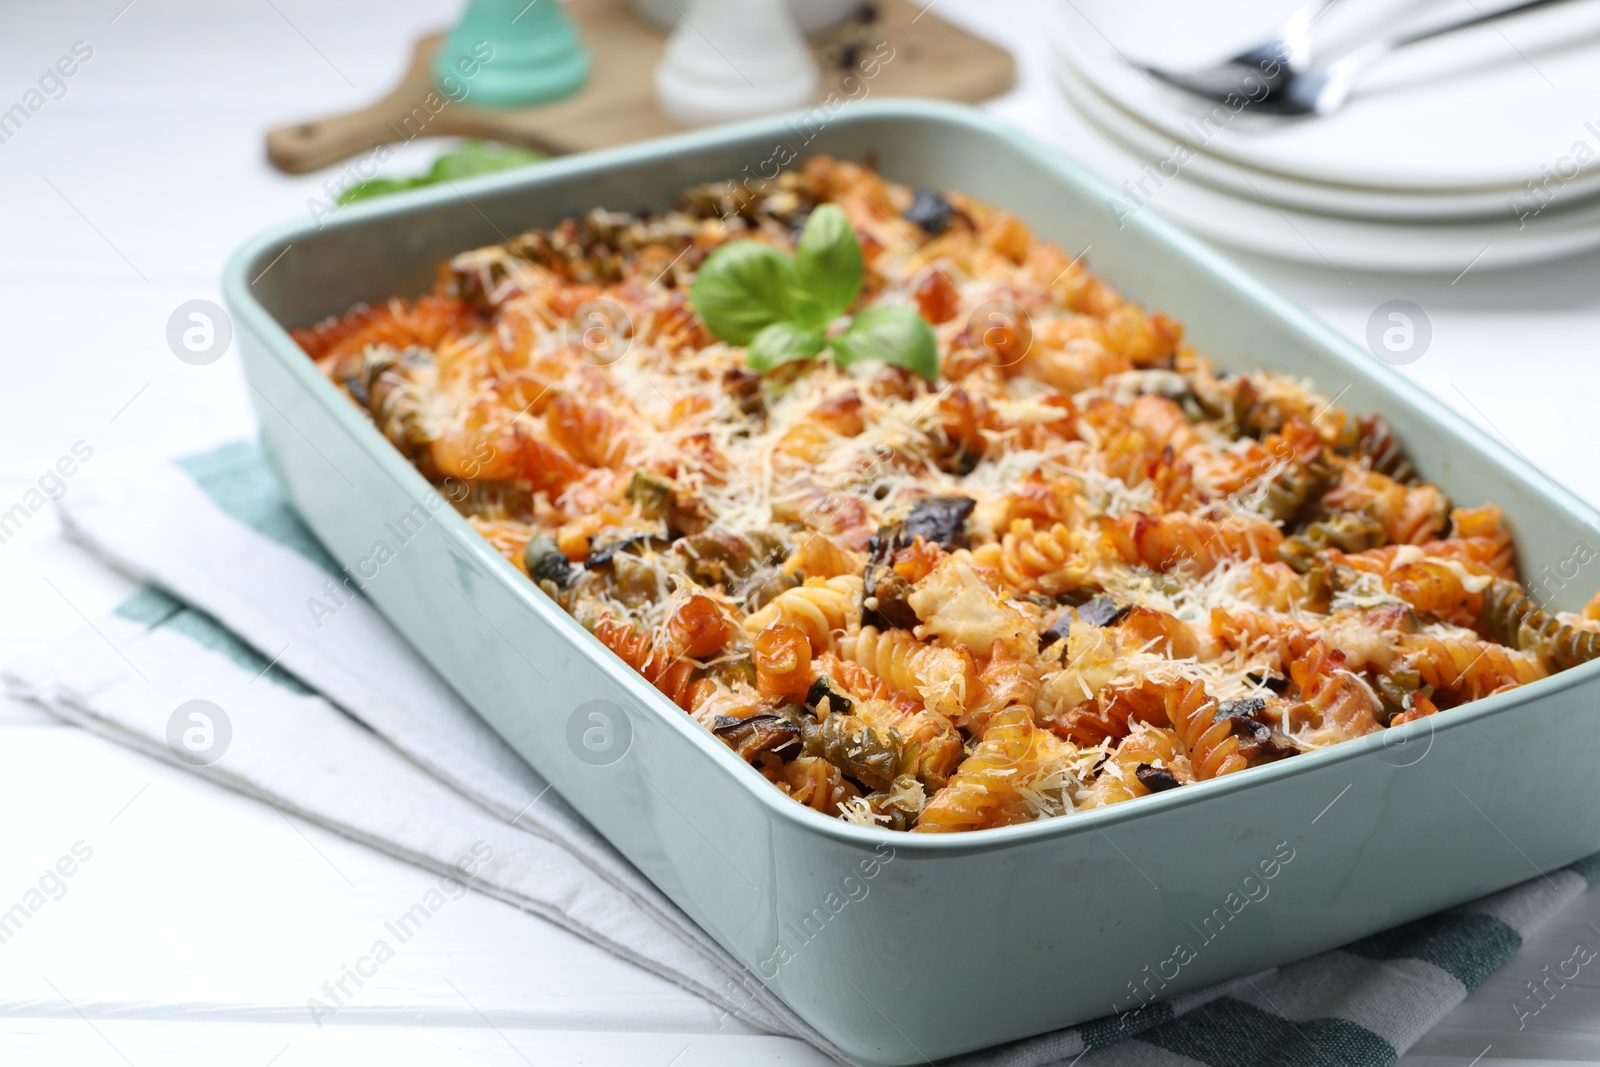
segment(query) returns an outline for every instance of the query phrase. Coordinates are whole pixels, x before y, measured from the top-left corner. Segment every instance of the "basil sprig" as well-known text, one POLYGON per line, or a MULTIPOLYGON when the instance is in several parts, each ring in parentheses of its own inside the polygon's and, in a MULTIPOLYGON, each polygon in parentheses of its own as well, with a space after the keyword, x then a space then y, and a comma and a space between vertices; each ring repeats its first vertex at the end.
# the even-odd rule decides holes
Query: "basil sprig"
POLYGON ((939 361, 936 337, 930 325, 913 309, 902 307, 871 307, 857 314, 841 334, 829 340, 825 329, 849 308, 860 292, 864 266, 860 246, 844 212, 834 204, 822 204, 811 213, 792 256, 772 246, 751 240, 732 241, 713 252, 700 267, 690 295, 693 306, 714 336, 727 343, 747 346, 747 364, 753 369, 764 372, 784 363, 813 358, 827 348, 840 366, 868 360, 899 365, 932 381, 938 379, 939 361))
POLYGON ((426 174, 404 178, 375 178, 350 186, 339 195, 337 202, 341 205, 390 193, 520 166, 547 158, 544 154, 511 145, 490 145, 480 141, 467 141, 458 148, 440 155, 426 174))

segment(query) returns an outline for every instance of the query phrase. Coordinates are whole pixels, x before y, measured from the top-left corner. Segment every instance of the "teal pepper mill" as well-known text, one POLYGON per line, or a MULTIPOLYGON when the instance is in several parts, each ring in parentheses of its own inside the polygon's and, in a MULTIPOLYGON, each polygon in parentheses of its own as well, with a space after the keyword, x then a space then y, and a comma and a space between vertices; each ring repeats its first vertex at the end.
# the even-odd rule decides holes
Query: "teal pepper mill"
POLYGON ((434 78, 441 86, 456 83, 469 71, 477 72, 472 77, 472 104, 485 107, 514 108, 550 102, 572 94, 584 85, 590 70, 590 58, 575 27, 557 0, 469 0, 465 13, 441 45, 434 61, 434 78))

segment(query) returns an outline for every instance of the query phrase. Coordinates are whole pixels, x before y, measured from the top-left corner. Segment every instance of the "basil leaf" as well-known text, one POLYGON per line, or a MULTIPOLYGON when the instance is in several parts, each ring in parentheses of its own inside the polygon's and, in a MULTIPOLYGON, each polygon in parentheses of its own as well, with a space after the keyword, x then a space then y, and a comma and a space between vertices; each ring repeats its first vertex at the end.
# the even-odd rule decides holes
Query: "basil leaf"
POLYGON ((513 145, 492 145, 479 141, 468 141, 455 150, 443 154, 437 158, 426 176, 426 184, 465 178, 524 165, 547 158, 543 154, 513 145))
POLYGON ((747 353, 747 364, 752 369, 765 372, 780 364, 810 358, 818 354, 826 346, 822 330, 803 326, 792 322, 777 322, 763 328, 751 341, 747 353))
POLYGON ((691 304, 714 335, 729 344, 745 345, 765 326, 794 318, 792 291, 794 268, 788 255, 772 246, 749 240, 740 240, 723 245, 711 254, 700 267, 690 293, 691 304))
POLYGON ((940 367, 937 339, 931 326, 913 309, 901 307, 872 307, 857 314, 847 330, 830 342, 836 362, 845 366, 864 361, 878 361, 903 367, 931 381, 937 381, 940 367))
POLYGON ((493 145, 478 141, 467 141, 458 149, 440 155, 426 174, 405 178, 377 178, 349 187, 338 197, 338 204, 343 204, 404 190, 524 165, 547 158, 544 154, 510 145, 493 145))
POLYGON ((797 245, 795 263, 795 280, 799 310, 811 325, 825 326, 849 307, 860 291, 863 271, 863 261, 859 243, 845 213, 836 204, 821 204, 810 214, 797 245))
POLYGON ((412 188, 425 183, 422 179, 413 178, 403 179, 376 178, 350 186, 337 197, 337 203, 342 205, 412 188))

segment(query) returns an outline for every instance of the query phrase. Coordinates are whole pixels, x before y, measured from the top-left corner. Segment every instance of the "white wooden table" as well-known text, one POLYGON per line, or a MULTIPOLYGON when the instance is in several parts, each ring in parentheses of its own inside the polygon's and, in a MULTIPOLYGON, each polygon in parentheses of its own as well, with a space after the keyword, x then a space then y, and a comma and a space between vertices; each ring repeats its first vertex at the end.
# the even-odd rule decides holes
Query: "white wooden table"
MULTIPOLYGON (((534 918, 476 894, 455 902, 319 1028, 304 1006, 433 881, 420 871, 13 704, 0 707, 0 910, 10 906, 78 842, 93 853, 25 927, 0 944, 0 1056, 8 1062, 305 1064, 350 1062, 662 1065, 825 1062, 805 1046, 722 1023, 705 1003, 534 918)), ((201 368, 178 362, 163 342, 168 314, 190 298, 215 298, 223 258, 252 231, 303 212, 324 176, 286 179, 263 164, 260 132, 269 124, 359 103, 381 92, 399 72, 413 37, 447 18, 452 5, 414 0, 101 0, 24 6, 15 0, 0 12, 0 110, 11 107, 79 40, 94 52, 0 149, 0 361, 0 511, 10 506, 77 440, 95 449, 84 469, 98 476, 253 433, 252 419, 235 357, 201 368)), ((1405 374, 1505 438, 1553 477, 1600 501, 1600 469, 1589 440, 1600 390, 1591 352, 1600 324, 1600 257, 1502 276, 1475 267, 1457 280, 1368 277, 1250 263, 1356 338, 1376 305, 1398 296, 1421 303, 1434 322, 1433 348, 1405 374)), ((1583 941, 1600 946, 1600 893, 1572 906, 1403 1061, 1406 1065, 1600 1063, 1600 981, 1590 969, 1520 1032, 1511 1006, 1524 983, 1583 941)), ((89 567, 43 511, 0 548, 0 655, 37 648, 114 604, 129 588, 89 567)), ((937 0, 937 11, 1018 50, 1023 87, 993 107, 998 114, 1048 136, 1051 101, 1040 67, 1037 0, 937 0)), ((401 150, 395 168, 421 169, 437 147, 420 143, 401 150)))

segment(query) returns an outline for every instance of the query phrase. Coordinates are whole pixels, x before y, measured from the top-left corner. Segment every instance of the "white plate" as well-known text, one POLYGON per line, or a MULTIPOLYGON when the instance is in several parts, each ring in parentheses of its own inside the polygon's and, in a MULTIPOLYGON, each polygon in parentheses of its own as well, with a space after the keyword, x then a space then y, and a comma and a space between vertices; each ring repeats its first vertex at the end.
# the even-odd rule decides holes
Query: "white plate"
MULTIPOLYGON (((1111 100, 1086 81, 1066 53, 1057 48, 1056 78, 1077 109, 1103 132, 1152 165, 1174 166, 1187 149, 1192 155, 1180 165, 1184 174, 1223 191, 1257 200, 1264 194, 1276 203, 1316 213, 1385 221, 1453 221, 1517 215, 1536 207, 1538 202, 1519 189, 1473 190, 1434 192, 1387 190, 1309 181, 1244 166, 1210 154, 1202 143, 1192 140, 1182 145, 1111 100)), ((1562 187, 1560 200, 1551 207, 1572 207, 1600 192, 1600 174, 1582 176, 1562 187)))
MULTIPOLYGON (((1567 171, 1566 181, 1600 171, 1600 0, 1583 0, 1406 48, 1371 69, 1344 110, 1330 118, 1289 120, 1245 113, 1230 120, 1204 144, 1208 152, 1243 165, 1311 181, 1390 191, 1512 190, 1553 171, 1567 171)), ((1153 0, 1060 0, 1053 23, 1058 45, 1091 85, 1176 141, 1193 141, 1196 120, 1211 110, 1204 102, 1146 76, 1127 61, 1133 59, 1177 69, 1204 66, 1259 41, 1299 4, 1300 0, 1231 0, 1226 18, 1216 5, 1159 5, 1153 0)), ((1477 0, 1446 0, 1394 9, 1393 0, 1343 0, 1315 25, 1314 46, 1322 57, 1337 55, 1347 42, 1369 38, 1386 27, 1446 21, 1492 7, 1477 0)))
POLYGON ((1057 143, 1065 152, 1123 191, 1107 200, 1106 210, 1116 217, 1154 209, 1207 239, 1256 253, 1341 270, 1459 273, 1470 267, 1493 269, 1555 259, 1600 246, 1600 202, 1558 213, 1552 210, 1528 221, 1523 229, 1514 218, 1468 224, 1403 224, 1344 219, 1302 212, 1287 205, 1241 199, 1182 176, 1166 180, 1158 189, 1147 179, 1143 196, 1134 185, 1150 164, 1105 134, 1073 106, 1064 89, 1055 96, 1053 117, 1057 143))

